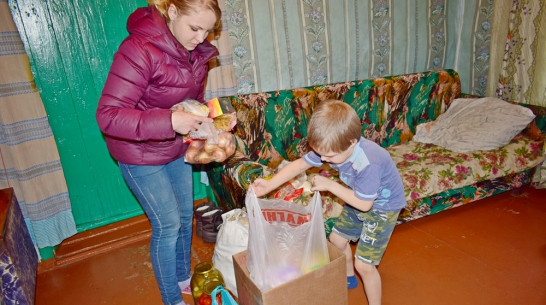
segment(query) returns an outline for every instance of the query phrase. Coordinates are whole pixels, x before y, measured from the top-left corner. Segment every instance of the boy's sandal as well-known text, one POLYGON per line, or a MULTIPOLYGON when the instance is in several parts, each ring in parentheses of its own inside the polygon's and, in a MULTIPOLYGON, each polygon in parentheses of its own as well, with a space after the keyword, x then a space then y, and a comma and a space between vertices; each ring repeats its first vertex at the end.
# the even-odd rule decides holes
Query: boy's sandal
POLYGON ((358 285, 358 281, 355 275, 351 276, 348 276, 347 279, 347 283, 348 289, 353 289, 357 287, 358 285))

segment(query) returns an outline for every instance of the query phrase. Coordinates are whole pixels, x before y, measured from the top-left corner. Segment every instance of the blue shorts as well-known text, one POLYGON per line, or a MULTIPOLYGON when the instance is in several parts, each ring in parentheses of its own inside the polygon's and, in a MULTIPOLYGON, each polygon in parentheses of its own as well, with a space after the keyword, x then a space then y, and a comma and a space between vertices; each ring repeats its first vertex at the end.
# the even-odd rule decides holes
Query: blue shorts
POLYGON ((355 258, 365 263, 372 265, 378 265, 385 251, 395 226, 400 211, 385 212, 374 210, 373 209, 367 212, 363 212, 348 205, 345 205, 343 210, 331 231, 334 232, 340 236, 353 242, 359 240, 355 254, 355 258))

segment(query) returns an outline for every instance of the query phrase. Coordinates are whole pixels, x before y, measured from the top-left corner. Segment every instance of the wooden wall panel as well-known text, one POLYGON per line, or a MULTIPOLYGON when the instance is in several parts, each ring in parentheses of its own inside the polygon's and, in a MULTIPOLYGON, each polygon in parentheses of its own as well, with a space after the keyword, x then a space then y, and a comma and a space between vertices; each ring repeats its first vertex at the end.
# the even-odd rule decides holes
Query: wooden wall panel
POLYGON ((130 13, 140 6, 146 5, 146 1, 128 0, 101 0, 97 1, 75 0, 51 0, 45 1, 20 0, 9 2, 11 11, 30 59, 32 72, 41 95, 58 147, 69 191, 72 208, 78 231, 82 231, 138 215, 142 214, 142 210, 123 180, 116 163, 110 156, 95 119, 95 110, 114 54, 120 43, 126 36, 126 20, 130 13))

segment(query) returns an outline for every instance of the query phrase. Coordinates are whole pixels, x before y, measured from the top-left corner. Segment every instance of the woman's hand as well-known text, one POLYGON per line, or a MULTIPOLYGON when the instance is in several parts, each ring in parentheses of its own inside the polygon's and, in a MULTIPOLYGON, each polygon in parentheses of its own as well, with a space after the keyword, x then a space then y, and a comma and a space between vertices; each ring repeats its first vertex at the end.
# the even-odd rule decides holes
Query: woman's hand
POLYGON ((198 130, 203 122, 211 122, 214 120, 211 118, 196 115, 182 111, 173 111, 171 117, 172 126, 174 131, 180 134, 184 135, 189 133, 189 132, 198 130))

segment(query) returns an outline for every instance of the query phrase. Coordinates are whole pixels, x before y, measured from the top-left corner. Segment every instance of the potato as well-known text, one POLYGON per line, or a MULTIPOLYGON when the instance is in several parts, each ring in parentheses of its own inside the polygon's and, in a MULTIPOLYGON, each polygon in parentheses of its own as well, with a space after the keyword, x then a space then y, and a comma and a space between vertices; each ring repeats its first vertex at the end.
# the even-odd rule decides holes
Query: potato
POLYGON ((226 155, 229 157, 229 156, 233 155, 236 149, 236 147, 235 143, 230 143, 232 144, 227 145, 225 148, 226 155))
POLYGON ((186 160, 191 163, 195 163, 196 162, 196 158, 200 150, 194 147, 189 147, 186 152, 185 155, 186 160))
POLYGON ((203 146, 205 145, 205 141, 201 140, 195 140, 195 139, 191 141, 189 145, 190 148, 194 148, 198 150, 202 150, 203 146))
POLYGON ((214 144, 209 141, 206 141, 204 147, 204 151, 205 151, 210 154, 211 153, 216 150, 217 150, 219 145, 218 144, 214 144))
POLYGON ((228 132, 222 131, 218 134, 218 146, 222 148, 223 148, 227 147, 230 143, 234 142, 234 135, 228 132))
POLYGON ((212 153, 214 160, 214 161, 219 162, 223 162, 227 157, 226 152, 220 148, 218 148, 212 153))
POLYGON ((197 161, 202 164, 206 164, 212 162, 214 157, 205 151, 201 151, 197 156, 197 161))

